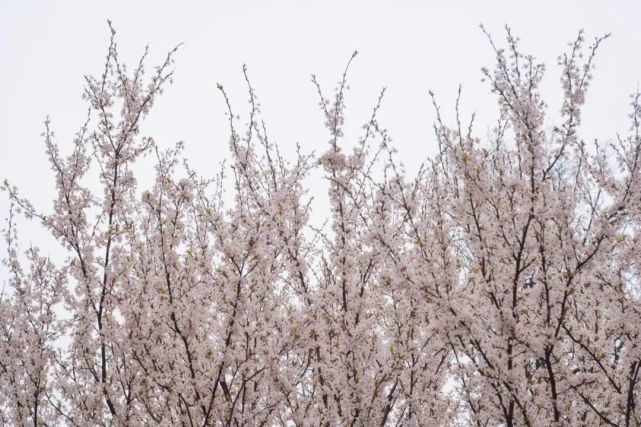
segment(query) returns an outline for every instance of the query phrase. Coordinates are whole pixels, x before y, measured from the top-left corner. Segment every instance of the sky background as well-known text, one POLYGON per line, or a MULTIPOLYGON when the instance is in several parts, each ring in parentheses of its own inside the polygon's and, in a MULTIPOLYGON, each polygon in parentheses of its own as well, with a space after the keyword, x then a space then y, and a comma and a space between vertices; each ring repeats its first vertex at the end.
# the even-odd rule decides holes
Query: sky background
MULTIPOLYGON (((100 74, 110 38, 106 20, 113 20, 122 61, 133 64, 150 44, 149 68, 161 62, 169 49, 184 42, 176 57, 175 82, 157 102, 141 130, 164 148, 185 140, 185 154, 198 172, 212 177, 228 151, 228 129, 223 98, 216 89, 216 82, 224 85, 238 114, 246 111, 248 97, 242 72, 244 62, 260 101, 271 138, 280 144, 282 153, 291 154, 298 141, 305 152, 326 150, 328 138, 310 75, 315 73, 329 96, 353 50, 360 50, 350 72, 351 89, 347 95, 346 145, 351 148, 383 85, 388 89, 379 117, 382 125, 387 128, 410 173, 437 148, 431 128, 435 115, 427 90, 435 91, 445 119, 451 122, 458 84, 463 86, 462 110, 464 118, 477 111, 476 134, 482 137, 495 122, 497 111, 495 99, 482 79, 480 68, 494 66, 493 50, 478 25, 482 22, 498 44, 503 44, 506 24, 522 39, 522 50, 545 62, 548 70, 541 90, 549 107, 547 123, 551 128, 562 101, 556 59, 583 28, 588 41, 607 32, 613 34, 597 55, 595 76, 583 114, 582 139, 608 141, 628 129, 629 95, 637 89, 641 80, 641 1, 385 1, 253 1, 217 2, 0 0, 0 180, 7 178, 44 213, 49 212, 54 194, 53 176, 47 163, 41 135, 45 116, 50 115, 62 153, 69 152, 74 135, 86 116, 86 104, 81 98, 85 74, 100 74)), ((20 222, 23 249, 31 242, 45 247, 47 254, 57 250, 35 223, 20 222)), ((5 192, 0 194, 0 218, 6 217, 9 206, 5 192)), ((151 182, 152 175, 150 167, 139 182, 143 188, 151 182)), ((324 186, 311 191, 325 193, 324 186)))

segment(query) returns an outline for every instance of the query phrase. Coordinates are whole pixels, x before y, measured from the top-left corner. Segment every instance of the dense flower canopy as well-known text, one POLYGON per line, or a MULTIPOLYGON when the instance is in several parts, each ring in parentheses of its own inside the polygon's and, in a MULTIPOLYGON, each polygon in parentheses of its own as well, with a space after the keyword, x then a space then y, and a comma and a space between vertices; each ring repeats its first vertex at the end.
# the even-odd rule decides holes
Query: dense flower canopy
POLYGON ((346 141, 343 132, 349 62, 331 99, 312 76, 330 140, 320 157, 301 152, 288 159, 270 139, 245 68, 251 111, 242 132, 223 86, 218 86, 228 107, 230 165, 209 179, 197 175, 183 158, 181 143, 163 152, 150 137, 140 135, 140 125, 172 77, 173 52, 147 76, 143 57, 131 71, 119 61, 113 30, 104 69, 98 77, 87 77, 85 94, 90 113, 64 156, 46 119, 44 138, 58 193, 49 212, 39 212, 8 182, 3 186, 13 203, 5 231, 7 276, 0 300, 0 422, 4 425, 201 425, 365 425, 509 425, 640 425, 641 316, 639 255, 641 251, 641 94, 632 95, 629 129, 612 143, 586 144, 580 133, 581 111, 592 76, 596 51, 605 37, 586 47, 582 32, 559 59, 564 100, 560 114, 550 118, 539 89, 545 66, 519 51, 518 40, 508 29, 505 49, 493 44, 497 66, 482 70, 501 109, 490 137, 477 137, 471 122, 463 125, 457 107, 455 124, 445 125, 439 113, 434 129, 440 152, 410 178, 396 159, 389 136, 376 118, 385 90, 356 142, 346 141), (15 223, 17 213, 39 221, 59 241, 69 257, 59 266, 34 247, 21 254, 15 223), (326 225, 318 228, 309 223, 312 195, 303 182, 312 171, 323 171, 330 200, 326 225), (156 157, 154 186, 140 193, 132 166, 147 153, 156 157))

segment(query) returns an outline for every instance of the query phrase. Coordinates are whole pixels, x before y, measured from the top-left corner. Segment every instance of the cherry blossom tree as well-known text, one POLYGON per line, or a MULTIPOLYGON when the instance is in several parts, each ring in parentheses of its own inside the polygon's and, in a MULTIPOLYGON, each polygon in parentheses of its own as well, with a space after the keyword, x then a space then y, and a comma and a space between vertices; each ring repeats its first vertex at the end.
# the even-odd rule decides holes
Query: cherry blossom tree
POLYGON ((518 39, 508 29, 505 49, 488 37, 496 55, 496 68, 482 71, 498 101, 500 114, 490 138, 477 138, 472 121, 463 127, 457 104, 455 125, 446 126, 436 102, 435 136, 441 150, 412 176, 405 171, 377 114, 386 93, 383 89, 356 142, 347 142, 344 133, 350 59, 332 96, 327 98, 317 77, 312 77, 329 140, 322 154, 283 155, 269 136, 247 68, 243 68, 251 110, 242 126, 224 87, 218 84, 229 122, 229 159, 212 178, 203 178, 184 160, 182 143, 165 150, 141 131, 142 122, 172 77, 175 49, 149 74, 145 69, 146 52, 132 70, 120 61, 112 25, 104 71, 97 77, 86 77, 88 116, 64 156, 47 117, 43 137, 58 193, 49 212, 38 210, 9 183, 3 184, 12 204, 4 234, 6 276, 0 297, 0 420, 3 425, 325 425, 641 425, 637 406, 641 366, 640 332, 641 174, 641 94, 632 96, 629 132, 612 143, 587 144, 581 134, 581 116, 602 36, 586 49, 582 31, 559 61, 564 99, 559 116, 550 118, 539 89, 545 67, 520 51, 518 39), (59 266, 34 247, 22 250, 15 223, 18 213, 41 223, 58 241, 68 257, 59 266), (304 181, 313 170, 323 174, 328 195, 327 222, 321 226, 309 222, 314 199, 304 181), (155 158, 154 185, 141 192, 133 167, 144 155, 155 158))
POLYGON ((612 147, 595 146, 593 152, 580 138, 581 109, 591 77, 596 50, 606 37, 596 39, 585 58, 582 53, 583 33, 571 45, 570 52, 559 58, 564 99, 559 124, 547 133, 544 126, 546 108, 538 88, 545 67, 518 50, 518 40, 508 31, 508 49, 495 48, 497 65, 494 71, 483 71, 498 99, 501 113, 489 144, 483 144, 469 131, 445 127, 439 119, 436 129, 442 148, 443 176, 453 194, 446 203, 453 218, 453 233, 461 237, 457 243, 466 255, 449 337, 457 368, 453 371, 470 420, 478 425, 542 425, 581 424, 638 425, 639 419, 635 409, 638 372, 637 332, 638 322, 623 320, 635 314, 638 294, 634 255, 626 254, 627 241, 636 237, 636 224, 627 210, 638 205, 638 158, 641 145, 638 134, 639 97, 635 95, 633 105, 633 135, 612 147), (614 153, 617 162, 609 161, 614 153))

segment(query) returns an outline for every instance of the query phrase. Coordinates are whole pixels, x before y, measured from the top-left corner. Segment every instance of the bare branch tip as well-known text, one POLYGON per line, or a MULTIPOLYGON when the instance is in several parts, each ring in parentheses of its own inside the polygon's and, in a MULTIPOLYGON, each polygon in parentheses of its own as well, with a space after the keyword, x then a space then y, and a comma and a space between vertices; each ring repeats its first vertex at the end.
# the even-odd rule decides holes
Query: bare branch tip
POLYGON ((116 31, 113 25, 113 22, 109 19, 107 19, 108 26, 110 30, 112 36, 114 36, 116 33, 116 31))

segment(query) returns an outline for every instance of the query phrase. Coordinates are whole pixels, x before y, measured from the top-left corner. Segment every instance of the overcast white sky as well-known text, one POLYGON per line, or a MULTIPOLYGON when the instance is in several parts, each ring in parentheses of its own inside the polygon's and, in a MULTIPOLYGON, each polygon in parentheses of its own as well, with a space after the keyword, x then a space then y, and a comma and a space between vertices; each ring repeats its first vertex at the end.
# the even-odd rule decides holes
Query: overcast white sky
MULTIPOLYGON (((435 150, 435 140, 430 130, 434 117, 427 90, 434 89, 449 119, 459 83, 463 86, 463 113, 478 112, 477 130, 481 133, 494 122, 496 107, 486 84, 481 83, 481 66, 493 67, 493 52, 478 26, 480 22, 502 43, 506 23, 523 39, 523 50, 546 62, 548 73, 543 89, 550 109, 550 124, 561 103, 556 58, 583 27, 588 40, 610 31, 612 35, 598 55, 595 79, 585 108, 582 138, 607 140, 628 128, 629 97, 641 81, 641 2, 637 1, 363 1, 256 1, 216 2, 0 0, 0 179, 8 178, 43 211, 49 210, 54 188, 40 135, 45 114, 50 114, 61 150, 65 153, 87 110, 81 98, 84 74, 99 74, 108 42, 107 18, 114 22, 122 58, 131 63, 138 59, 146 44, 151 46, 150 66, 157 64, 174 45, 185 42, 177 55, 175 82, 158 101, 143 130, 165 148, 179 139, 186 141, 186 154, 199 172, 212 176, 227 150, 227 128, 223 102, 215 83, 223 83, 240 113, 245 106, 247 97, 241 70, 245 62, 260 99, 272 139, 277 140, 286 154, 299 141, 305 151, 325 149, 326 134, 309 74, 315 73, 329 94, 354 48, 361 52, 350 71, 351 91, 347 94, 348 128, 357 129, 369 116, 381 86, 389 87, 380 116, 410 171, 435 150)), ((21 233, 29 239, 39 239, 35 224, 23 225, 21 233)), ((6 194, 0 192, 0 219, 9 211, 6 194)))

